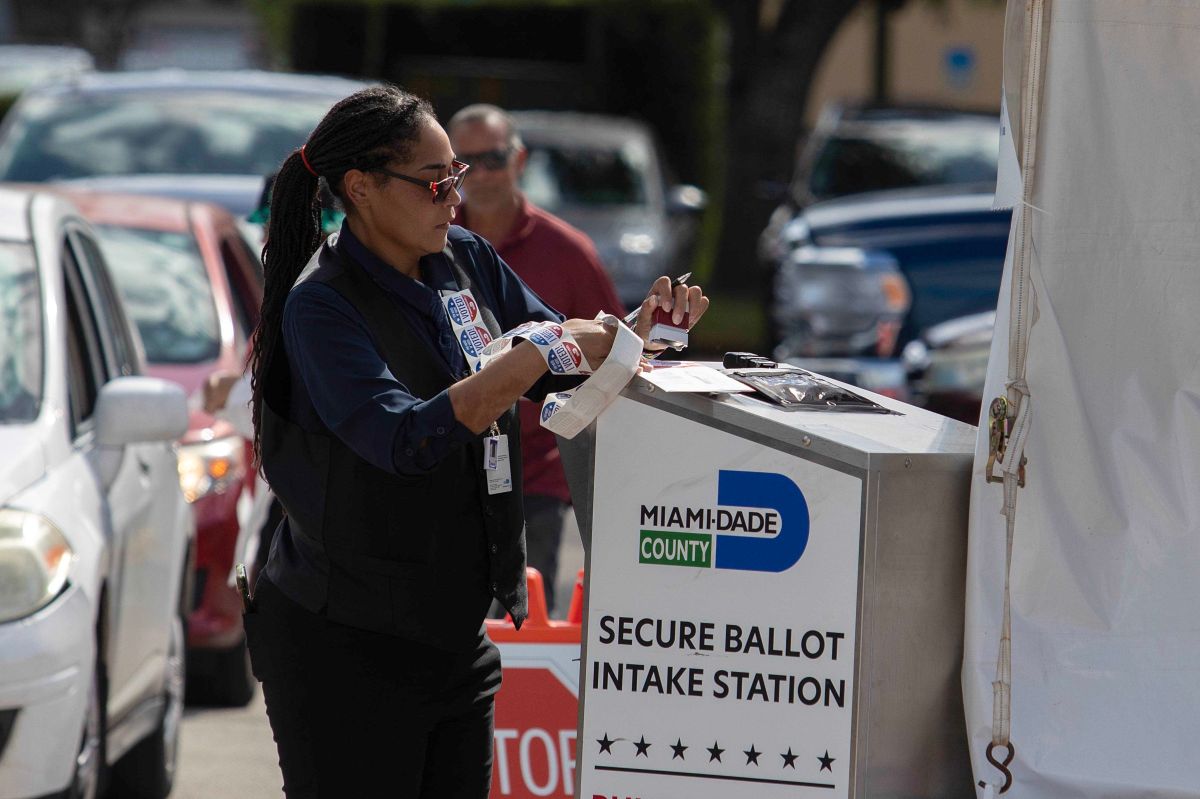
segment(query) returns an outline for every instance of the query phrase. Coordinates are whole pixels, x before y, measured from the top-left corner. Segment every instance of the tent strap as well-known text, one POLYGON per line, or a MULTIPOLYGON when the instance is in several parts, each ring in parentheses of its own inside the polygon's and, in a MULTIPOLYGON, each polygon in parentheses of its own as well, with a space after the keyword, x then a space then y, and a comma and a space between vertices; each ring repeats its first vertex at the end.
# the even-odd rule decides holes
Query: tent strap
POLYGON ((1036 302, 1031 279, 1033 194, 1046 37, 1044 22, 1049 0, 1024 0, 1026 15, 1022 96, 1021 151, 1022 202, 1016 210, 1012 278, 1010 299, 1009 364, 1005 395, 992 402, 992 427, 989 438, 988 482, 1003 482, 1003 514, 1006 519, 1006 544, 1003 613, 993 697, 992 739, 986 749, 986 760, 1001 774, 1001 782, 978 781, 986 799, 1007 792, 1014 782, 1009 766, 1015 758, 1015 748, 1011 740, 1011 572, 1018 490, 1025 485, 1025 444, 1030 425, 1032 405, 1026 378, 1026 366, 1030 329, 1036 317, 1036 302), (994 477, 993 468, 998 461, 1001 474, 994 477))

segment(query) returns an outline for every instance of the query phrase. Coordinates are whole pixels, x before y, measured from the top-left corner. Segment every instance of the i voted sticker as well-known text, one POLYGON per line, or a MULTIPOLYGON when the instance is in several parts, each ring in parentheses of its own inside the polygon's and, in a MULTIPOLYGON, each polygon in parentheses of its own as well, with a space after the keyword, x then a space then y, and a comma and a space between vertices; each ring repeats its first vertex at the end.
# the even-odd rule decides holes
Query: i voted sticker
POLYGON ((502 338, 511 338, 521 336, 531 329, 542 326, 545 323, 531 322, 525 322, 506 332, 502 336, 502 338))
POLYGON ((478 317, 478 308, 473 298, 469 294, 457 293, 446 298, 446 307, 449 317, 456 325, 465 326, 475 321, 478 317))
POLYGON ((559 341, 562 337, 562 328, 555 325, 545 325, 540 328, 529 332, 527 336, 529 340, 539 345, 546 346, 550 346, 559 341))
POLYGON ((471 357, 476 357, 480 355, 485 347, 491 342, 491 336, 485 328, 478 326, 464 328, 460 335, 460 342, 464 351, 471 357))
POLYGON ((513 347, 515 338, 523 338, 535 347, 546 362, 552 373, 562 375, 587 374, 592 370, 586 363, 581 349, 566 329, 559 324, 550 322, 526 322, 494 339, 487 335, 487 331, 476 326, 463 328, 460 335, 464 350, 471 356, 478 353, 484 366, 513 347), (472 330, 478 330, 482 335, 477 339, 472 330), (484 346, 478 346, 481 339, 484 346))
POLYGON ((543 406, 541 412, 540 420, 544 422, 548 421, 558 409, 558 404, 553 401, 548 401, 543 406))

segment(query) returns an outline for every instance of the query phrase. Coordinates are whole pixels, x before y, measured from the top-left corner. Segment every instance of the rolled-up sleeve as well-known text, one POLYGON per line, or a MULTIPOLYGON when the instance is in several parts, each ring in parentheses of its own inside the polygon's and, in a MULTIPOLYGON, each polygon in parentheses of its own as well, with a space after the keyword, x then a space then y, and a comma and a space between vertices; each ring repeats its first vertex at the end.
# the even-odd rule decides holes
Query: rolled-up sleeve
POLYGON ((283 333, 291 370, 300 377, 319 420, 355 453, 377 467, 393 473, 411 475, 429 472, 454 448, 473 438, 473 434, 456 419, 447 390, 429 399, 420 399, 395 378, 377 349, 364 319, 336 290, 322 283, 303 283, 290 293, 284 310, 283 333))

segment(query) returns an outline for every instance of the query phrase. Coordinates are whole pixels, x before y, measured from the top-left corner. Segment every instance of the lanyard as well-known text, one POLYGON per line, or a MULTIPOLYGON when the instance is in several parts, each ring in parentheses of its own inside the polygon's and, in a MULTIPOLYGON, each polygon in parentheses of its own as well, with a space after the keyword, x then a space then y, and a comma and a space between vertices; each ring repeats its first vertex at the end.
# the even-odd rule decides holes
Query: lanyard
MULTIPOLYGON (((453 331, 467 361, 469 374, 477 373, 482 367, 482 351, 493 340, 491 334, 483 324, 479 305, 468 288, 459 290, 439 290, 440 297, 453 331)), ((483 467, 489 495, 512 491, 512 485, 507 436, 501 433, 497 422, 493 421, 484 440, 484 458, 483 467)))

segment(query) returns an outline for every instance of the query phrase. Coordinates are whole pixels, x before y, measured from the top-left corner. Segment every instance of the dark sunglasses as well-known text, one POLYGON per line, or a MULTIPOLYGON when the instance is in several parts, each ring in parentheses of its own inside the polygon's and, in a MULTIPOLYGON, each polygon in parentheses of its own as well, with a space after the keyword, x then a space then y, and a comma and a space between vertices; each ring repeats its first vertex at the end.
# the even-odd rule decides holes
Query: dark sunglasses
POLYGON ((491 171, 499 170, 506 167, 513 152, 512 147, 470 154, 462 154, 461 159, 474 166, 491 171))
POLYGON ((445 203, 451 191, 460 188, 470 165, 458 160, 452 162, 449 176, 439 181, 430 181, 412 177, 398 173, 383 167, 379 167, 372 170, 396 179, 412 183, 429 189, 432 194, 432 203, 437 204, 445 203))

